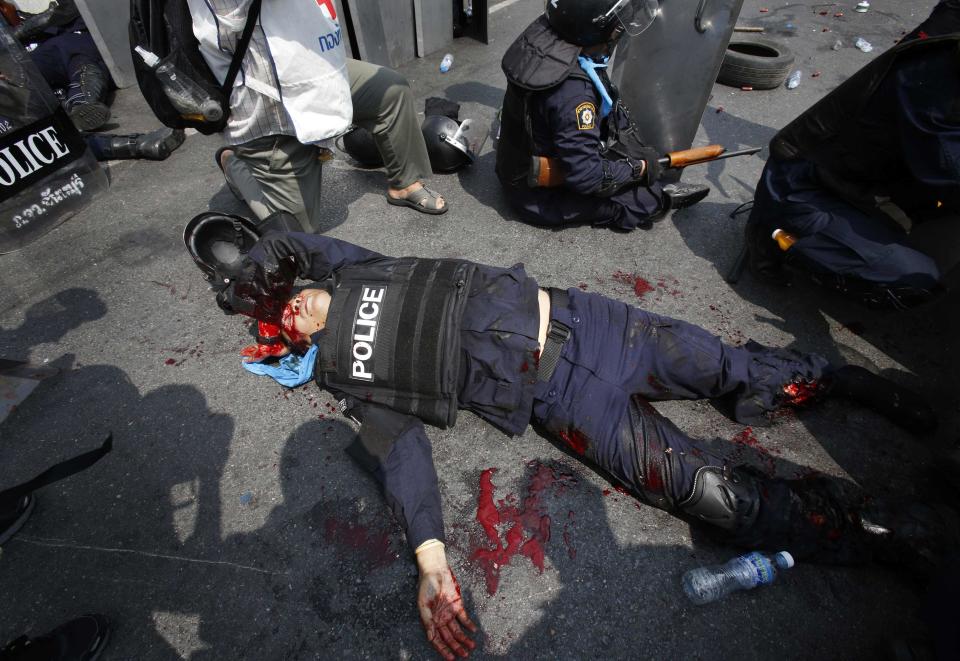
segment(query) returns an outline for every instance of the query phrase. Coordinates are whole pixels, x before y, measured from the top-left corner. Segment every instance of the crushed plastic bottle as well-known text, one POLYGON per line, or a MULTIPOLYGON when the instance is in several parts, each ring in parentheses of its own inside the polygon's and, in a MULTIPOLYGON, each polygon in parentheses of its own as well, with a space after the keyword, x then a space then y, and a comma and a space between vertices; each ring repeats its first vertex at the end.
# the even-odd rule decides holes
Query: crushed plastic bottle
POLYGON ((159 81, 167 98, 177 111, 186 116, 201 116, 208 121, 219 121, 223 115, 223 109, 218 101, 214 99, 201 87, 194 81, 180 72, 171 62, 161 63, 159 56, 137 45, 135 49, 147 66, 151 68, 159 81))
POLYGON ((794 559, 788 552, 783 551, 771 556, 756 551, 735 558, 724 564, 692 569, 684 574, 682 581, 684 591, 694 604, 703 605, 720 599, 737 590, 749 590, 761 585, 770 584, 775 580, 779 570, 787 569, 794 566, 794 559))
POLYGON ((786 82, 786 89, 793 89, 797 88, 800 84, 802 79, 802 70, 796 70, 789 76, 786 82))
POLYGON ((843 47, 843 42, 841 39, 837 39, 833 45, 832 48, 833 51, 838 51, 842 49, 843 47))
POLYGON ((855 46, 860 50, 865 53, 870 53, 873 49, 872 44, 860 36, 855 42, 855 46))
POLYGON ((859 13, 866 13, 870 8, 870 4, 867 0, 859 1, 855 7, 855 11, 859 13))
POLYGON ((441 61, 439 69, 441 73, 447 73, 452 66, 453 62, 453 56, 450 52, 444 55, 441 61))

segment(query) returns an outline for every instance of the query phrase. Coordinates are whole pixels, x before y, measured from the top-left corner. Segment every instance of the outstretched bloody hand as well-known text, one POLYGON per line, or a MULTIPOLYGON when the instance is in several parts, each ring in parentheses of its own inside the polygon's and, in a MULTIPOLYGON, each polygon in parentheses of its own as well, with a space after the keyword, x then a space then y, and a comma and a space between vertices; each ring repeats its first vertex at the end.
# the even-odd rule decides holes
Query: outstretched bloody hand
POLYGON ((465 610, 457 581, 447 564, 442 545, 438 545, 435 549, 429 549, 417 557, 420 568, 419 590, 417 603, 421 619, 429 642, 447 661, 453 661, 456 655, 466 658, 475 645, 463 628, 475 633, 477 627, 470 619, 465 610))
POLYGON ((240 353, 244 362, 259 362, 269 357, 281 357, 289 353, 289 349, 283 342, 272 344, 261 344, 249 345, 243 348, 240 353))

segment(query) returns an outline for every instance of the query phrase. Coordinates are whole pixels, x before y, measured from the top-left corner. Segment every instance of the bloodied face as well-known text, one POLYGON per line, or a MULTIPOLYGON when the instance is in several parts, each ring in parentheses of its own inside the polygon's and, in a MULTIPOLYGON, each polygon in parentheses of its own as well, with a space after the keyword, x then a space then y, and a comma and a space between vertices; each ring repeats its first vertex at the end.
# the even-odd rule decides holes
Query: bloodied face
POLYGON ((284 307, 282 315, 282 328, 284 336, 290 344, 303 349, 311 343, 310 336, 325 327, 326 319, 331 297, 325 290, 308 288, 302 290, 290 299, 284 307))

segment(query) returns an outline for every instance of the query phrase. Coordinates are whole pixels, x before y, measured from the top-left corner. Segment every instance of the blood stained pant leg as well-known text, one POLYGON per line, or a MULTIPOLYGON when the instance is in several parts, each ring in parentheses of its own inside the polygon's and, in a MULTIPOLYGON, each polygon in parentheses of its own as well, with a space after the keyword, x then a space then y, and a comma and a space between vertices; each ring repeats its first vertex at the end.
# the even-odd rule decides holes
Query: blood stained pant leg
POLYGON ((716 336, 697 326, 681 320, 660 316, 609 298, 574 288, 569 290, 568 308, 552 311, 552 315, 572 329, 572 337, 564 349, 564 359, 589 371, 599 379, 629 394, 638 394, 649 401, 730 397, 735 419, 745 424, 764 424, 767 414, 789 400, 783 387, 796 383, 815 384, 830 371, 828 361, 821 356, 784 349, 766 347, 752 341, 743 346, 726 345, 716 336))
POLYGON ((844 491, 829 479, 787 480, 771 478, 745 467, 726 467, 722 457, 700 446, 654 409, 636 389, 666 398, 696 398, 732 394, 738 398, 738 416, 752 407, 758 415, 775 406, 784 386, 799 372, 818 378, 827 362, 821 358, 759 347, 727 347, 707 332, 689 324, 657 316, 596 295, 571 290, 568 308, 552 311, 552 316, 572 329, 550 380, 537 384, 532 421, 579 456, 598 467, 645 502, 688 519, 702 521, 734 544, 756 548, 788 548, 801 558, 835 562, 856 562, 865 558, 859 525, 844 491), (658 385, 651 385, 643 376, 655 369, 658 385))

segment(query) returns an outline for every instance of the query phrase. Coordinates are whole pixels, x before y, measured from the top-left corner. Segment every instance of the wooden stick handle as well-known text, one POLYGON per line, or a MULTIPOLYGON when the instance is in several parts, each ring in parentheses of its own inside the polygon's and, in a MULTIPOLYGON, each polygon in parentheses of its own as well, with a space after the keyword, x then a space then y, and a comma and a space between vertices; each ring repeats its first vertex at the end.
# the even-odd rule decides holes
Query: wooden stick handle
POLYGON ((668 167, 675 168, 682 168, 694 164, 711 160, 723 154, 726 149, 720 145, 709 145, 707 146, 672 152, 666 154, 669 161, 668 167))

